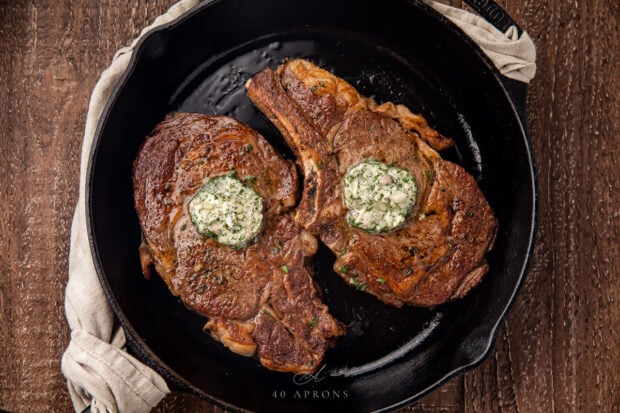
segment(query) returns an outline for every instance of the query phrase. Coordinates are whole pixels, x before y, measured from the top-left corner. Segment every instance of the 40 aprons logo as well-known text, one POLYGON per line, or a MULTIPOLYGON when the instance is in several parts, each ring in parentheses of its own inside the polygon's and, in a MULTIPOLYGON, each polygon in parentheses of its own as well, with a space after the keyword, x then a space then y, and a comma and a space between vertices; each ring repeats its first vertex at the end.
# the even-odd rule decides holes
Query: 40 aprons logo
POLYGON ((300 387, 299 389, 291 390, 274 390, 271 396, 275 399, 285 399, 289 398, 296 399, 322 399, 326 400, 347 399, 349 395, 347 390, 333 389, 328 389, 324 388, 320 389, 311 389, 306 388, 313 383, 318 383, 322 381, 327 377, 323 374, 327 365, 323 365, 319 370, 313 373, 300 373, 293 376, 293 383, 300 387))

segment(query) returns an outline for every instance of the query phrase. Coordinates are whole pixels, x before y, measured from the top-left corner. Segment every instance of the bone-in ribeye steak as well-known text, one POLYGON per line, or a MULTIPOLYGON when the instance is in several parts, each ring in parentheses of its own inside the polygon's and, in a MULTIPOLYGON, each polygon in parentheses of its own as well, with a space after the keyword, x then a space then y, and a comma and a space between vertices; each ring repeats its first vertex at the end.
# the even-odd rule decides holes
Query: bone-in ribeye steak
POLYGON ((304 190, 295 218, 300 225, 319 237, 337 256, 334 268, 349 284, 374 295, 386 303, 396 306, 408 305, 433 306, 463 296, 482 279, 489 269, 484 255, 492 248, 497 228, 497 220, 474 179, 461 167, 440 157, 437 151, 451 146, 453 142, 430 127, 420 115, 415 115, 404 106, 387 103, 378 106, 374 100, 361 96, 349 83, 307 61, 298 59, 284 63, 275 70, 266 69, 256 74, 246 85, 248 96, 277 127, 296 154, 304 177, 304 190), (347 210, 343 201, 343 178, 350 168, 369 158, 410 171, 417 184, 417 197, 407 221, 401 226, 387 233, 374 234, 350 225, 345 218, 347 210))

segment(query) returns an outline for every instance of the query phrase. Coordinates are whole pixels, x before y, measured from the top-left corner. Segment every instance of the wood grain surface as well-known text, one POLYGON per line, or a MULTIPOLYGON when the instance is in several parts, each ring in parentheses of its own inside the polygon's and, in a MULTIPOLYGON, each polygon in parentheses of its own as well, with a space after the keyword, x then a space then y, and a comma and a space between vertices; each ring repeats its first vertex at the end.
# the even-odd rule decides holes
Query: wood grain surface
MULTIPOLYGON (((527 280, 501 331, 492 355, 478 368, 454 379, 403 412, 620 412, 620 170, 619 43, 620 3, 616 0, 507 0, 500 2, 537 43, 538 73, 529 90, 529 122, 538 169, 540 190, 538 237, 527 280)), ((98 77, 117 49, 129 43, 147 24, 173 4, 175 0, 60 0, 20 1, 0 0, 0 313, 0 408, 15 412, 67 412, 72 410, 59 360, 70 338, 62 302, 66 282, 69 230, 77 192, 81 142, 89 96, 98 77)), ((222 410, 190 395, 172 393, 155 410, 159 412, 218 412, 222 410)), ((460 6, 460 0, 445 1, 460 6)))

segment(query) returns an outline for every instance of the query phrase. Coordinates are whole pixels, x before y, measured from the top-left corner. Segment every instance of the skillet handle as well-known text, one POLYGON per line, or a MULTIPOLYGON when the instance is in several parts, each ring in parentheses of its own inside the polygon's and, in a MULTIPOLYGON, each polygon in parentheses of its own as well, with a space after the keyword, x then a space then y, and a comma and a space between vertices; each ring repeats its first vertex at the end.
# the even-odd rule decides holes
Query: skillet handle
MULTIPOLYGON (((490 23, 502 32, 506 32, 510 27, 515 26, 519 37, 523 32, 519 25, 511 18, 505 10, 492 0, 463 0, 490 23)), ((519 111, 522 118, 524 117, 526 108, 527 84, 501 75, 502 82, 510 94, 514 104, 519 111)))
POLYGON ((505 32, 512 26, 515 27, 519 35, 521 36, 522 30, 508 14, 505 10, 492 0, 463 0, 466 3, 500 31, 505 32))

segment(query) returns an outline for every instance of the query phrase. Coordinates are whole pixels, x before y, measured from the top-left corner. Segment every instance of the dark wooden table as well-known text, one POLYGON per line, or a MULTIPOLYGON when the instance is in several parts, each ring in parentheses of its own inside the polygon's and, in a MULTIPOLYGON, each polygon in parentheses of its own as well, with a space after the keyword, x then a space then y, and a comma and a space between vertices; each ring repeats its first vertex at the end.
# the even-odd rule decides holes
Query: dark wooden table
MULTIPOLYGON (((620 36, 620 3, 616 0, 503 0, 499 3, 532 35, 538 49, 538 73, 530 88, 528 117, 538 169, 540 190, 538 238, 527 280, 498 337, 495 349, 482 366, 453 380, 404 411, 415 412, 456 412, 537 411, 586 412, 620 411, 620 151, 619 58, 620 36)), ((105 1, 77 0, 0 0, 0 407, 14 412, 72 410, 59 360, 70 337, 63 310, 71 218, 77 195, 81 142, 89 95, 101 71, 109 64, 115 51, 138 35, 140 30, 176 0, 105 1)), ((171 394, 162 401, 156 411, 221 411, 208 403, 186 394, 171 394)))

